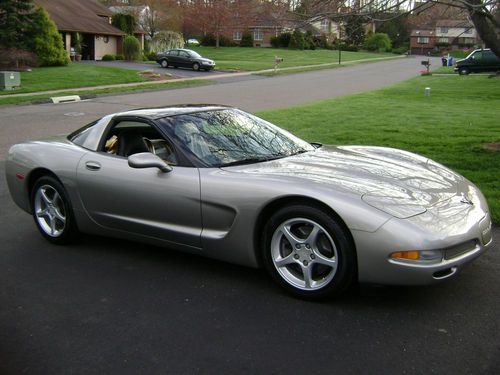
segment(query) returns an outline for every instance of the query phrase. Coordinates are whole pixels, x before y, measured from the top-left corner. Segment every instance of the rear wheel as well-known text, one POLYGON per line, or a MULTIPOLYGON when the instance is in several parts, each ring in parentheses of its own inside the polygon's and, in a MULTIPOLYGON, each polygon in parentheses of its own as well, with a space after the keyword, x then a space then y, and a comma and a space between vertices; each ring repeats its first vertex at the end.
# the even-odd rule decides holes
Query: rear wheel
POLYGON ((38 179, 35 184, 33 189, 31 198, 33 217, 39 230, 44 237, 51 242, 58 244, 63 244, 69 242, 78 232, 69 200, 66 191, 60 182, 56 179, 50 176, 45 176, 38 179))
POLYGON ((166 68, 168 67, 168 61, 164 59, 163 61, 162 59, 160 63, 161 67, 166 68))
POLYGON ((458 72, 459 72, 460 75, 468 75, 470 74, 470 70, 471 69, 467 68, 463 67, 465 68, 460 68, 458 72))
POLYGON ((192 67, 194 71, 198 71, 200 70, 200 66, 198 62, 197 64, 196 61, 192 66, 192 67))
POLYGON ((266 225, 262 244, 263 258, 267 271, 277 283, 296 296, 308 298, 318 298, 341 294, 353 281, 356 274, 356 260, 354 248, 345 229, 329 214, 323 210, 313 206, 295 205, 281 209, 270 218, 266 225))

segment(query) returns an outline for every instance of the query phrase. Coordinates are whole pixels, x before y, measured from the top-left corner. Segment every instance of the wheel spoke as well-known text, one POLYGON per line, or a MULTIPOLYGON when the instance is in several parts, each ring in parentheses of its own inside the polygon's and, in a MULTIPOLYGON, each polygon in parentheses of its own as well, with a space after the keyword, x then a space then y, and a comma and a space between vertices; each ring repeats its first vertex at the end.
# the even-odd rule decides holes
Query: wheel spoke
POLYGON ((321 228, 320 228, 317 226, 315 224, 312 230, 306 240, 306 242, 310 244, 311 246, 315 245, 318 238, 318 236, 321 232, 321 228))
POLYGON ((55 218, 51 218, 49 219, 50 221, 50 227, 51 235, 55 235, 54 234, 56 230, 56 222, 55 218))
POLYGON ((52 200, 48 197, 46 193, 46 189, 42 189, 44 188, 40 189, 40 194, 42 198, 46 204, 51 204, 52 202, 52 200))
POLYGON ((313 282, 312 275, 312 266, 310 265, 308 266, 302 266, 302 269, 305 286, 307 288, 311 288, 313 282))
POLYGON ((42 217, 47 216, 48 211, 46 207, 45 209, 38 210, 36 213, 37 217, 42 217))
POLYGON ((274 261, 277 267, 285 267, 290 264, 295 263, 294 256, 293 258, 293 253, 290 253, 289 255, 283 258, 278 259, 274 261))
POLYGON ((55 218, 56 218, 64 224, 66 221, 66 220, 65 216, 63 216, 58 208, 55 208, 55 218))
POLYGON ((316 257, 315 259, 315 263, 316 263, 331 267, 331 268, 335 268, 337 263, 335 258, 328 258, 326 257, 317 250, 315 248, 313 251, 316 257))
POLYGON ((297 243, 301 243, 302 241, 296 237, 294 236, 296 235, 292 234, 289 227, 285 225, 283 225, 279 228, 289 242, 292 247, 296 247, 295 246, 297 243))

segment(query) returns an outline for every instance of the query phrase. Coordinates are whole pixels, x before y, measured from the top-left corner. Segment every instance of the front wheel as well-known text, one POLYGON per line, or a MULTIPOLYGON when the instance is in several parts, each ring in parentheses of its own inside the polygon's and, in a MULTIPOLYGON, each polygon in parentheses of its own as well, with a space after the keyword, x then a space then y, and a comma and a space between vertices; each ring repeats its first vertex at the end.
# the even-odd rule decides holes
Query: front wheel
POLYGON ((74 218, 71 205, 66 192, 61 183, 56 179, 50 176, 45 176, 38 179, 33 188, 31 197, 33 217, 36 224, 39 230, 44 237, 52 243, 62 244, 69 242, 78 232, 74 218))
POLYGON ((340 294, 354 281, 356 274, 356 259, 354 247, 346 230, 327 212, 317 207, 301 205, 295 205, 283 208, 274 214, 266 224, 262 244, 263 258, 267 271, 276 282, 295 296, 309 298, 318 298, 340 294))
POLYGON ((198 63, 194 63, 192 67, 194 71, 199 71, 200 69, 200 65, 198 63))
POLYGON ((168 66, 168 61, 166 60, 162 60, 160 64, 162 68, 167 68, 168 66))
POLYGON ((458 72, 459 72, 460 75, 468 75, 470 74, 470 70, 467 68, 460 68, 458 72))

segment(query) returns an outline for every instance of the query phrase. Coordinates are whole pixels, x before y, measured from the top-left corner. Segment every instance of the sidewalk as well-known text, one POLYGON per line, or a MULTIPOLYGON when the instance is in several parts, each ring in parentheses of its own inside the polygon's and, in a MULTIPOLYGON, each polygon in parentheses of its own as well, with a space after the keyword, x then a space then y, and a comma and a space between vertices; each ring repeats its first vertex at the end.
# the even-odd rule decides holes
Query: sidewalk
MULTIPOLYGON (((236 73, 225 73, 207 76, 171 79, 167 80, 151 81, 129 83, 106 85, 81 87, 77 88, 70 88, 44 91, 40 91, 24 93, 1 95, 0 98, 6 98, 32 96, 56 94, 60 93, 88 91, 112 88, 135 87, 147 85, 164 84, 174 82, 178 82, 198 80, 215 80, 223 78, 248 76, 250 75, 300 69, 305 69, 319 67, 335 66, 339 65, 337 62, 312 65, 298 66, 276 69, 269 69, 257 71, 251 71, 236 73)), ((391 60, 406 57, 405 55, 394 56, 348 61, 341 64, 341 66, 373 61, 387 60, 391 60)))

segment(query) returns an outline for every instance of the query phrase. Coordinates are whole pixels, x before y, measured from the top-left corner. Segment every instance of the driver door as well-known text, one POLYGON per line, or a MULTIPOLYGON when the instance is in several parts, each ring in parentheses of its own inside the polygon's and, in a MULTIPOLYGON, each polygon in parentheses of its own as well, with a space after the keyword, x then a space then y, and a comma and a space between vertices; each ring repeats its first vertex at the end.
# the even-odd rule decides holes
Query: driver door
MULTIPOLYGON (((110 153, 103 151, 89 152, 80 160, 77 170, 77 178, 80 195, 84 206, 87 212, 95 222, 104 227, 198 248, 201 248, 201 217, 199 172, 195 167, 179 167, 169 158, 174 170, 167 173, 161 171, 157 168, 136 169, 129 166, 127 156, 110 153)), ((106 136, 106 140, 121 133, 120 126, 124 125, 145 136, 152 143, 161 141, 168 142, 149 124, 124 121, 115 125, 106 136)))

